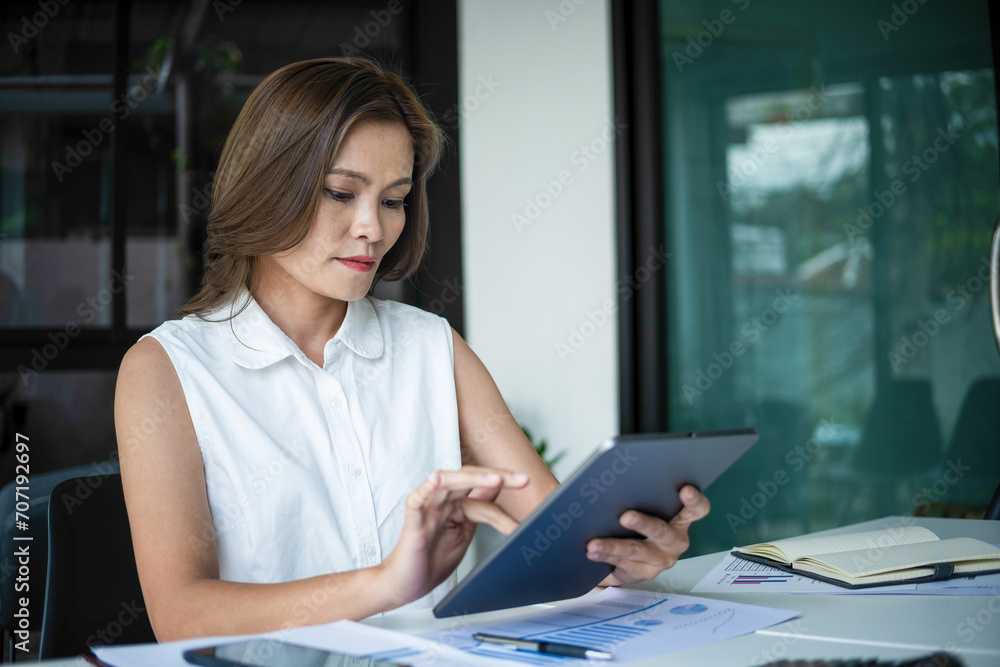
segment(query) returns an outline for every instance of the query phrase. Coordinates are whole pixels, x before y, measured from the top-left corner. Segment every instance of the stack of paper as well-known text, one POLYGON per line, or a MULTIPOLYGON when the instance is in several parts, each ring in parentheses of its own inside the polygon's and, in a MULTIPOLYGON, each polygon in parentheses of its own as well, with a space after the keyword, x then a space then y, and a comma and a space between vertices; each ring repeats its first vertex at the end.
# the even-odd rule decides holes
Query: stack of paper
POLYGON ((597 594, 542 611, 532 612, 498 622, 464 625, 460 628, 426 633, 424 637, 461 649, 471 656, 498 658, 535 665, 565 664, 566 658, 542 656, 473 641, 472 634, 480 633, 578 645, 614 653, 616 664, 628 663, 680 651, 750 633, 789 620, 799 612, 681 595, 661 594, 638 590, 608 588, 597 594))

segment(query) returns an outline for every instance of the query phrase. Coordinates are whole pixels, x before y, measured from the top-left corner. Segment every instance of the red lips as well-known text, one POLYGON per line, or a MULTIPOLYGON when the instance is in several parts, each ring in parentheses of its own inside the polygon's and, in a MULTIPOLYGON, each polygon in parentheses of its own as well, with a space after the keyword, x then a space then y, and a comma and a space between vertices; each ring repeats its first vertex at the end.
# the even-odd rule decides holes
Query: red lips
POLYGON ((376 263, 375 258, 364 256, 353 256, 355 257, 336 258, 338 262, 353 270, 361 272, 366 272, 372 270, 376 263))

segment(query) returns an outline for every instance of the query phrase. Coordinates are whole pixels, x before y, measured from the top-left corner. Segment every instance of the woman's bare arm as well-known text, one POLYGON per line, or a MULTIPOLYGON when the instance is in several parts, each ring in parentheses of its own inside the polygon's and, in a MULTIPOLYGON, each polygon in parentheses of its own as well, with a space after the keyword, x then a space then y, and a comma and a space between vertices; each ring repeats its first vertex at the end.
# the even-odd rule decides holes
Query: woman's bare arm
MULTIPOLYGON (((512 516, 521 521, 558 486, 558 482, 539 457, 508 410, 494 382, 483 364, 458 334, 453 332, 460 433, 463 450, 463 462, 526 473, 531 480, 525 489, 502 491, 496 501, 512 516)), ((600 538, 590 540, 587 546, 587 558, 614 566, 616 570, 603 582, 610 586, 647 580, 674 565, 688 546, 688 526, 708 514, 710 502, 693 486, 686 486, 680 490, 683 509, 670 522, 632 510, 627 511, 619 518, 623 526, 642 535, 642 539, 600 538)))
POLYGON ((374 568, 279 584, 247 584, 220 581, 214 529, 208 503, 202 458, 179 379, 165 350, 153 339, 143 339, 127 353, 120 368, 115 401, 116 431, 132 437, 119 437, 119 455, 137 565, 148 614, 160 642, 183 637, 259 632, 287 626, 314 624, 342 618, 359 619, 388 608, 389 600, 379 594, 374 568))
POLYGON ((124 488, 138 570, 147 611, 158 641, 200 636, 254 633, 344 619, 360 619, 404 604, 427 593, 450 573, 467 547, 476 522, 486 522, 509 532, 515 524, 491 501, 503 487, 523 487, 524 480, 476 468, 434 474, 407 498, 407 520, 398 546, 380 566, 282 583, 260 584, 221 581, 202 458, 181 385, 169 357, 157 341, 144 338, 127 353, 120 368, 116 392, 115 415, 124 488))
POLYGON ((458 401, 459 425, 463 463, 524 473, 529 476, 529 484, 523 489, 501 491, 497 503, 510 515, 521 522, 532 511, 560 484, 539 456, 510 412, 488 370, 463 339, 453 329, 455 378, 458 401))

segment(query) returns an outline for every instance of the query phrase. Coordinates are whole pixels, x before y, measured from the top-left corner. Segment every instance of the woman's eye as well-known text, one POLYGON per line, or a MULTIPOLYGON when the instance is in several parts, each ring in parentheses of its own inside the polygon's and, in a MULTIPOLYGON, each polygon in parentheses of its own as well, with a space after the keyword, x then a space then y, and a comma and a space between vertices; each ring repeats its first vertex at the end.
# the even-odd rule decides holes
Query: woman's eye
POLYGON ((401 199, 388 199, 384 201, 384 205, 388 208, 392 209, 405 207, 407 205, 405 201, 401 199))
POLYGON ((325 189, 326 194, 336 201, 346 201, 350 200, 354 196, 350 194, 329 189, 325 189))

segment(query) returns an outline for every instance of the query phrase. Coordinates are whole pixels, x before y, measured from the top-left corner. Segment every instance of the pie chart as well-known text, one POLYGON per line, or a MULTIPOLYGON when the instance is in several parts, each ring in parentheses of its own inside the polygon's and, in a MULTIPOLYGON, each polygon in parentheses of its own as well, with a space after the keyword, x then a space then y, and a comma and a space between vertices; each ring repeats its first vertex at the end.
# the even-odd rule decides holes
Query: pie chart
POLYGON ((690 615, 702 613, 708 610, 708 607, 703 604, 696 603, 694 604, 690 604, 677 606, 670 609, 670 613, 680 615, 690 615))

